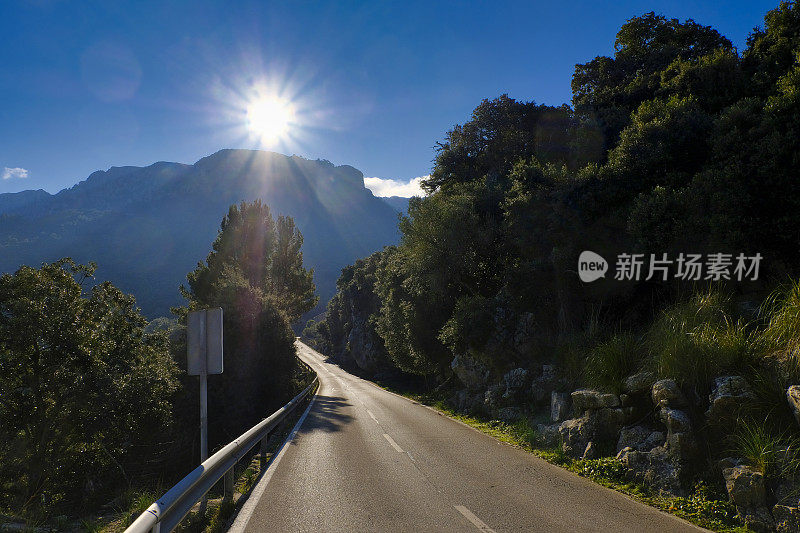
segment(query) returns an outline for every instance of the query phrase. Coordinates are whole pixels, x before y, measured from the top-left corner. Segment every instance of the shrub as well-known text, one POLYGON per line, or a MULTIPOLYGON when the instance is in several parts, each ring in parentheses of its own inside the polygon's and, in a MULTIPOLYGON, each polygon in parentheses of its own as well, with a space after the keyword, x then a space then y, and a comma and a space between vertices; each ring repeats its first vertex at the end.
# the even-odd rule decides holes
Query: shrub
POLYGON ((584 374, 586 384, 597 389, 618 394, 622 392, 622 388, 625 378, 635 371, 644 357, 644 346, 640 339, 630 333, 622 333, 614 336, 610 339, 596 346, 591 352, 585 363, 584 374))
POLYGON ((677 305, 663 312, 647 333, 646 340, 651 355, 650 364, 660 377, 672 379, 702 395, 709 389, 714 377, 726 374, 747 374, 755 361, 754 339, 747 326, 741 319, 735 319, 732 312, 730 298, 718 292, 709 292, 694 295, 689 301, 677 305))

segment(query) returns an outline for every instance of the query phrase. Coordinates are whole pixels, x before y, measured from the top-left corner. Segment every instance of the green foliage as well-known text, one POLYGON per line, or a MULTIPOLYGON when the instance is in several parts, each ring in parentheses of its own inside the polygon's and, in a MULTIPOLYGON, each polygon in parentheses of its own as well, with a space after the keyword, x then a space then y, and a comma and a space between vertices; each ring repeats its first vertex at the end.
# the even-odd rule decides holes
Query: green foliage
POLYGON ((734 505, 728 501, 710 493, 705 485, 699 484, 689 498, 681 497, 672 498, 666 510, 709 529, 716 530, 739 527, 741 525, 734 505))
MULTIPOLYGON (((282 217, 274 221, 267 206, 257 201, 232 206, 222 222, 220 231, 205 262, 199 263, 196 269, 188 274, 189 288, 183 291, 189 301, 189 309, 223 307, 225 373, 209 378, 209 404, 219 406, 209 412, 209 446, 228 442, 290 398, 293 392, 293 378, 296 371, 294 334, 288 321, 311 309, 316 301, 311 273, 302 268, 301 237, 291 220, 282 217)), ((185 310, 176 310, 183 316, 185 310)))
POLYGON ((746 374, 750 372, 756 357, 752 334, 741 319, 735 319, 732 312, 730 297, 718 292, 705 292, 696 295, 686 302, 678 304, 662 312, 646 334, 646 342, 651 356, 649 362, 661 377, 673 379, 702 395, 708 390, 716 376, 746 374))
POLYGON ((168 430, 172 419, 171 398, 177 387, 177 369, 169 354, 165 333, 145 333, 146 319, 139 314, 132 296, 126 295, 109 283, 100 283, 84 297, 82 284, 93 274, 94 266, 78 265, 68 258, 37 269, 25 266, 0 278, 0 428, 0 479, 17 481, 0 487, 1 504, 25 511, 40 504, 49 509, 70 509, 73 505, 86 504, 115 489, 128 478, 129 465, 154 452, 155 437, 168 430))
POLYGON ((778 430, 768 428, 762 421, 754 419, 745 419, 737 422, 737 429, 733 435, 733 451, 736 455, 745 459, 749 465, 759 470, 768 480, 787 479, 793 479, 800 470, 800 435, 785 428, 778 430))
POLYGON ((606 457, 598 459, 583 459, 573 462, 572 466, 574 470, 581 475, 589 478, 620 483, 625 481, 627 470, 619 461, 611 457, 606 457))
POLYGON ((601 343, 594 348, 586 360, 584 371, 585 381, 587 385, 600 390, 620 394, 626 377, 635 372, 645 356, 645 348, 641 340, 631 333, 620 333, 601 343))
POLYGON ((303 239, 290 217, 279 217, 276 222, 272 217, 269 207, 257 200, 251 203, 243 202, 239 205, 232 205, 222 222, 220 230, 205 263, 199 263, 197 268, 187 276, 189 283, 189 290, 185 292, 189 299, 201 306, 209 305, 221 288, 214 285, 227 278, 234 277, 245 282, 256 291, 273 295, 276 303, 291 321, 297 320, 301 315, 314 307, 318 299, 314 294, 313 271, 304 270, 301 248, 303 239))

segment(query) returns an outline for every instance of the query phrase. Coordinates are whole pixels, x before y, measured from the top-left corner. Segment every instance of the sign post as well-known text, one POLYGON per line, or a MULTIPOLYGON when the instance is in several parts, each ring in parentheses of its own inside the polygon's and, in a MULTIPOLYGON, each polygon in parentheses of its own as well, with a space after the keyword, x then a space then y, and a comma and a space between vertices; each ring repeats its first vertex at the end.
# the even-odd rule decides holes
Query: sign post
MULTIPOLYGON (((200 463, 208 459, 207 375, 211 374, 221 374, 223 370, 223 341, 222 308, 213 308, 199 311, 190 312, 188 318, 187 345, 187 374, 200 376, 200 463)), ((200 515, 204 515, 206 507, 206 498, 204 497, 201 504, 200 515)))

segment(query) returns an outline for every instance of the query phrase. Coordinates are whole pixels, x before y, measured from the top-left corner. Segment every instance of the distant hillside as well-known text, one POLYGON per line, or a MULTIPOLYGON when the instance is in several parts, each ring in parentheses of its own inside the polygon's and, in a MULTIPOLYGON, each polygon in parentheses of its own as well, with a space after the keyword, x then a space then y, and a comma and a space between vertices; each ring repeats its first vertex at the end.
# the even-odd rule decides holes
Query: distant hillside
POLYGON ((205 258, 229 204, 260 198, 272 208, 274 215, 292 215, 305 238, 303 249, 306 265, 313 267, 321 302, 318 313, 333 294, 341 268, 397 240, 397 212, 363 186, 363 174, 353 167, 263 151, 222 150, 191 165, 161 162, 145 167, 117 167, 93 173, 85 180, 52 196, 43 190, 0 195, 0 272, 12 272, 23 264, 35 265, 69 255, 80 262, 98 262, 97 279, 107 279, 135 295, 144 312, 152 317, 168 314, 169 307, 182 302, 178 290, 187 273, 205 258))
POLYGON ((395 196, 390 197, 381 197, 381 199, 388 204, 398 212, 404 215, 406 215, 408 211, 409 198, 405 197, 395 196))

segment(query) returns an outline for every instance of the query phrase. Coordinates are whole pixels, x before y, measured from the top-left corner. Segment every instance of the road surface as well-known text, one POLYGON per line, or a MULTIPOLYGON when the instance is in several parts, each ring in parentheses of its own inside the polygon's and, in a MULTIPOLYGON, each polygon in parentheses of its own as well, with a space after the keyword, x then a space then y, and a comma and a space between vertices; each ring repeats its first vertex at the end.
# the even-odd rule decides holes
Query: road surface
POLYGON ((660 532, 703 530, 677 518, 637 502, 490 437, 419 404, 386 391, 325 361, 325 357, 298 341, 298 355, 318 372, 321 386, 296 434, 284 447, 255 488, 233 524, 232 532, 538 532, 660 532))

